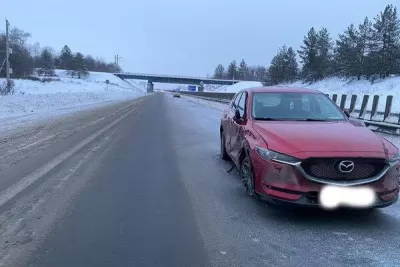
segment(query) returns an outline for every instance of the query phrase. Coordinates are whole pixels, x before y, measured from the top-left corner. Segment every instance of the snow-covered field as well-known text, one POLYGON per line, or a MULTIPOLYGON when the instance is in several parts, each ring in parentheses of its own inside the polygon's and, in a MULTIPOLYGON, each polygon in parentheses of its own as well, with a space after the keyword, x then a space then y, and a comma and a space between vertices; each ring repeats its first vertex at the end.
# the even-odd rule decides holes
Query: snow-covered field
MULTIPOLYGON (((64 70, 56 70, 57 77, 53 77, 54 81, 45 82, 17 79, 14 80, 15 86, 15 94, 6 96, 0 96, 0 131, 6 131, 19 125, 45 118, 61 115, 105 104, 123 100, 132 99, 144 95, 143 89, 140 88, 133 83, 128 83, 120 79, 109 73, 90 72, 88 77, 81 79, 67 77, 64 70), (107 87, 106 80, 110 81, 107 87)), ((0 79, 0 83, 4 81, 4 79, 0 79)))
MULTIPOLYGON (((337 103, 340 103, 341 95, 348 94, 346 106, 349 107, 350 103, 350 95, 354 94, 358 96, 356 107, 356 109, 360 108, 363 95, 371 95, 367 108, 369 111, 372 107, 372 95, 379 95, 380 97, 378 108, 379 111, 384 111, 385 108, 386 98, 389 94, 393 96, 392 111, 394 113, 400 113, 400 77, 390 77, 383 80, 377 80, 372 85, 370 81, 363 80, 357 81, 350 81, 339 78, 330 78, 310 84, 299 81, 289 84, 283 84, 278 86, 316 89, 320 91, 331 95, 334 94, 338 94, 338 98, 337 103)), ((217 89, 212 90, 214 91, 232 93, 236 92, 242 89, 254 87, 260 87, 263 85, 259 82, 241 82, 230 86, 222 86, 217 89)))

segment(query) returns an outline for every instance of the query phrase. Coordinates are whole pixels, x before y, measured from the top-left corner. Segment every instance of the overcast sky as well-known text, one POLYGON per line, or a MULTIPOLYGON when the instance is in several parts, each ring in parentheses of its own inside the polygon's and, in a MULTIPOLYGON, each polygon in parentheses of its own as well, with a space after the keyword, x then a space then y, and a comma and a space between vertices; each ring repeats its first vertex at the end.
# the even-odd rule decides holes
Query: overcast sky
MULTIPOLYGON (((24 0, 20 1, 0 0, 2 4, 0 10, 0 18, 8 18, 11 24, 32 34, 31 43, 38 42, 43 46, 50 46, 59 51, 63 45, 68 44, 72 50, 101 57, 108 61, 114 61, 114 54, 120 54, 123 58, 122 66, 125 71, 196 76, 204 76, 212 73, 216 65, 220 63, 226 65, 233 59, 240 60, 244 58, 248 64, 268 65, 271 59, 282 45, 292 46, 297 49, 310 27, 327 27, 334 38, 351 23, 361 23, 366 15, 372 19, 388 4, 399 4, 400 0, 330 0, 195 0, 66 0, 24 0)), ((0 30, 4 30, 4 26, 0 24, 0 30)))

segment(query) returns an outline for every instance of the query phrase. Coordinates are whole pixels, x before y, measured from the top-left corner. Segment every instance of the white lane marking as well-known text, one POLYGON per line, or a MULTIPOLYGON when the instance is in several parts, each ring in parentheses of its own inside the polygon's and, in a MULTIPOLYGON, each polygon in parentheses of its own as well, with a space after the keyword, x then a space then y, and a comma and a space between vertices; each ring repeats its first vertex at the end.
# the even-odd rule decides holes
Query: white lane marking
POLYGON ((103 117, 101 118, 96 120, 84 125, 82 128, 88 127, 96 124, 106 119, 107 118, 103 117))
POLYGON ((109 124, 95 133, 85 139, 69 150, 61 154, 57 157, 46 164, 41 168, 30 174, 24 177, 16 183, 10 187, 0 193, 0 206, 4 205, 4 204, 10 200, 30 185, 45 175, 64 161, 101 135, 114 126, 129 115, 136 109, 132 109, 113 122, 109 124))

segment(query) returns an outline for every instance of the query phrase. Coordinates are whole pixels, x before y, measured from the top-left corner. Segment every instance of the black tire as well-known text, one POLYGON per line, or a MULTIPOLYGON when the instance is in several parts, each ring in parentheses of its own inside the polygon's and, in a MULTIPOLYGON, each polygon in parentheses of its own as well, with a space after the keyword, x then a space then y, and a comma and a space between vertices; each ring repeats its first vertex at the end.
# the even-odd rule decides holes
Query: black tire
POLYGON ((243 159, 240 164, 240 178, 244 186, 247 195, 251 196, 259 200, 259 196, 258 195, 255 191, 254 179, 254 175, 253 168, 250 156, 246 153, 245 157, 243 159))
POLYGON ((230 158, 227 152, 226 153, 225 140, 225 136, 223 132, 223 130, 220 135, 220 158, 227 161, 231 159, 230 158))

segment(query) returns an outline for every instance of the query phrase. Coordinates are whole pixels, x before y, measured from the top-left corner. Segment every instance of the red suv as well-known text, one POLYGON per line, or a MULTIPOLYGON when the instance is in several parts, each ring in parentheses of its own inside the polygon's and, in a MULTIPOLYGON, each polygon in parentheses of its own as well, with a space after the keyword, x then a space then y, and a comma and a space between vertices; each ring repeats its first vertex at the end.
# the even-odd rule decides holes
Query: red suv
POLYGON ((398 200, 400 160, 398 148, 384 138, 377 135, 365 126, 361 121, 351 118, 347 112, 343 111, 326 95, 316 90, 293 88, 252 88, 238 92, 224 112, 220 128, 221 146, 220 155, 223 160, 232 160, 239 170, 247 194, 263 200, 281 201, 308 206, 322 206, 329 207, 348 206, 373 208, 390 206, 398 200))

